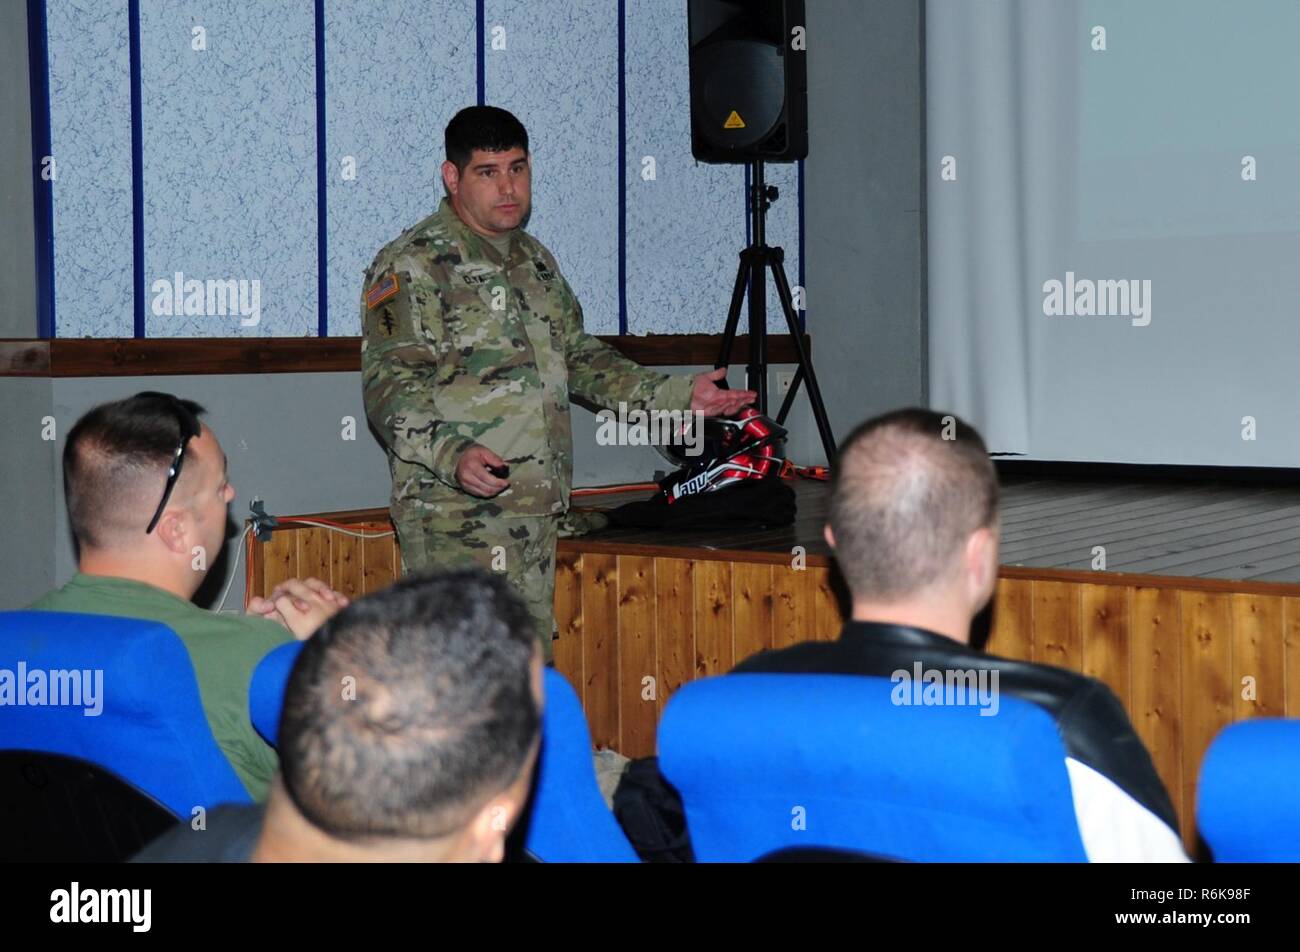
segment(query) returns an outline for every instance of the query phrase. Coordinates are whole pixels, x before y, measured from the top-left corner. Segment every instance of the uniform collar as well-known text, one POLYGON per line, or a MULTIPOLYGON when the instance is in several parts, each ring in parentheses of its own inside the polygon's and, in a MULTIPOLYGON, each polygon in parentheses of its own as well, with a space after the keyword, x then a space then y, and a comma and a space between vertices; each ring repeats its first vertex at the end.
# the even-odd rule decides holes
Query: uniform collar
POLYGON ((448 198, 444 196, 441 200, 437 213, 444 224, 462 246, 467 246, 474 256, 495 263, 506 265, 516 257, 521 245, 520 240, 522 229, 516 229, 513 234, 508 256, 503 257, 491 243, 472 229, 460 218, 448 198))

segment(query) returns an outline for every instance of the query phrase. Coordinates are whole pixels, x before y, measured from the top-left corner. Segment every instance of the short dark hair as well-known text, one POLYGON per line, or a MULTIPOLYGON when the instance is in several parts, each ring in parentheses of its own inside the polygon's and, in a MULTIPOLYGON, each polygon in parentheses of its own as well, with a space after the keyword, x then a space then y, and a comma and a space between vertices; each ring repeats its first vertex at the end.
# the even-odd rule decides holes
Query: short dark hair
POLYGON ((835 465, 829 521, 834 534, 837 562, 854 596, 887 599, 911 595, 938 580, 952 568, 968 535, 979 528, 995 526, 998 516, 999 485, 996 472, 978 431, 954 415, 920 408, 904 408, 865 421, 841 444, 835 465))
POLYGON ((504 790, 520 775, 539 729, 540 713, 532 691, 531 666, 538 635, 522 600, 504 579, 475 568, 410 577, 353 603, 331 619, 306 642, 288 680, 279 731, 279 751, 283 784, 301 813, 318 828, 339 839, 430 838, 446 835, 464 825, 487 798, 504 790))
POLYGON ((522 123, 511 113, 501 108, 490 106, 472 106, 460 110, 447 125, 445 132, 445 152, 447 160, 451 161, 463 173, 475 149, 494 152, 507 151, 516 147, 522 148, 526 154, 529 148, 528 135, 522 123))
MULTIPOLYGON (((152 393, 142 393, 128 398, 100 405, 85 413, 70 430, 63 452, 64 491, 71 529, 80 546, 101 547, 136 529, 134 515, 141 513, 141 494, 156 485, 159 501, 172 457, 183 433, 172 400, 196 417, 206 412, 197 402, 152 393)), ((146 512, 138 521, 141 540, 150 514, 146 512)))

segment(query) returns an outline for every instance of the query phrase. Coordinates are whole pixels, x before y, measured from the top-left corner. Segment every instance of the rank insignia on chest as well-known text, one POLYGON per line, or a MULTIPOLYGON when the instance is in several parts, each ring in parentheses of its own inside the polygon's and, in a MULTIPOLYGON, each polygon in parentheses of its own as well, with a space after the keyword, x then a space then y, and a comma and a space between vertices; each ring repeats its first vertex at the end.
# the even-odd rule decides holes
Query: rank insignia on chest
POLYGON ((373 309, 398 293, 399 287, 398 277, 394 274, 390 274, 367 291, 365 297, 367 309, 373 309))
POLYGON ((539 280, 545 282, 549 282, 554 281, 556 276, 554 272, 548 269, 543 261, 538 260, 533 261, 536 276, 539 280))

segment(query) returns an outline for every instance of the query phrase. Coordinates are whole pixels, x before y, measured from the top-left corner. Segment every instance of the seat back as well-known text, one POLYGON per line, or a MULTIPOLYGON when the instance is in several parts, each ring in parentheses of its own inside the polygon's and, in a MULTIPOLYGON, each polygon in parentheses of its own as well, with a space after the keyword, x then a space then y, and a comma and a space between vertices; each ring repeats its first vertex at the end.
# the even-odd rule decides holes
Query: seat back
POLYGON ((278 646, 270 651, 256 666, 250 680, 249 695, 250 719, 255 729, 272 747, 278 746, 278 730, 287 682, 293 666, 303 647, 303 641, 291 641, 278 646))
POLYGON ((1227 726, 1215 738, 1202 761, 1197 800, 1198 827, 1216 862, 1300 862, 1300 719, 1251 719, 1227 726))
POLYGON ((39 751, 77 758, 104 768, 160 802, 179 817, 189 819, 195 807, 251 800, 242 784, 213 737, 204 712, 193 667, 183 643, 169 627, 158 622, 99 615, 36 611, 0 612, 0 749, 39 751))
POLYGON ((687 683, 671 698, 659 726, 660 769, 682 795, 692 844, 698 861, 747 862, 788 847, 814 847, 856 851, 884 859, 915 861, 1087 861, 1074 810, 1063 744, 1051 716, 1031 703, 1000 695, 995 715, 985 717, 978 706, 895 704, 893 694, 900 686, 885 678, 820 674, 735 674, 687 683))
POLYGON ((541 747, 531 803, 521 821, 525 849, 544 862, 638 862, 637 856, 602 797, 596 777, 588 724, 576 693, 562 675, 549 667, 545 672, 545 700, 541 747))

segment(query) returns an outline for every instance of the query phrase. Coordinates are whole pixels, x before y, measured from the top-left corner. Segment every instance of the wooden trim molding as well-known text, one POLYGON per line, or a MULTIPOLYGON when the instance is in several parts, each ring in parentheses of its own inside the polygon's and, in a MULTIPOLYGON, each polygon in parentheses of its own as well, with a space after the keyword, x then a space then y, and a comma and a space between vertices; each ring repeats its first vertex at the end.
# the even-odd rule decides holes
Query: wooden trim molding
MULTIPOLYGON (((1159 589, 1172 589, 1188 592, 1223 593, 1300 598, 1300 585, 1292 583, 1261 582, 1182 576, 1167 576, 1006 565, 999 566, 998 575, 1000 579, 1159 589)), ((586 552, 600 555, 687 559, 697 562, 701 561, 779 565, 789 565, 790 552, 715 549, 597 541, 587 536, 559 540, 557 549, 561 555, 576 556, 586 552)), ((384 506, 368 509, 352 510, 283 517, 288 524, 296 519, 313 519, 349 525, 372 525, 389 524, 389 510, 384 506)), ((804 559, 808 567, 831 568, 834 559, 810 552, 804 559)))
MULTIPOLYGON (((0 377, 81 377, 339 372, 360 371, 360 337, 285 337, 281 338, 0 339, 0 377)), ((701 366, 714 364, 721 344, 721 334, 631 336, 611 335, 598 338, 643 366, 701 366)), ((796 364, 797 352, 791 335, 768 335, 768 364, 796 364)), ((743 364, 749 357, 749 336, 737 336, 733 350, 732 365, 743 364)), ((811 349, 810 337, 804 335, 805 347, 811 349)))
POLYGON ((1229 593, 1259 596, 1300 597, 1300 585, 1292 583, 1265 582, 1182 576, 1148 575, 1101 571, 1090 571, 1001 565, 998 578, 1014 580, 1029 580, 1078 584, 1104 585, 1212 593, 1229 593))

